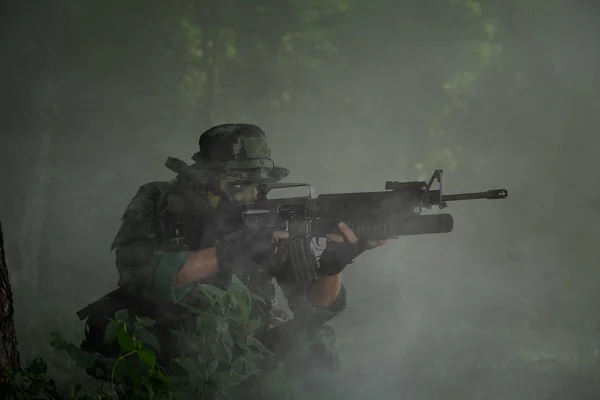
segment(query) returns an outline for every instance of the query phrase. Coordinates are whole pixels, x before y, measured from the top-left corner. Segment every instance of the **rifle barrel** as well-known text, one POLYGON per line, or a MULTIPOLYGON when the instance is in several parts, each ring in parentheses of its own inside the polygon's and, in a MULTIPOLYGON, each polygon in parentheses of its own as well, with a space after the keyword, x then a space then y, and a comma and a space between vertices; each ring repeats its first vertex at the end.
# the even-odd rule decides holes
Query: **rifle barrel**
POLYGON ((452 201, 468 200, 481 199, 502 199, 507 198, 509 192, 505 189, 495 189, 482 192, 466 193, 455 194, 447 195, 443 195, 443 202, 452 201))

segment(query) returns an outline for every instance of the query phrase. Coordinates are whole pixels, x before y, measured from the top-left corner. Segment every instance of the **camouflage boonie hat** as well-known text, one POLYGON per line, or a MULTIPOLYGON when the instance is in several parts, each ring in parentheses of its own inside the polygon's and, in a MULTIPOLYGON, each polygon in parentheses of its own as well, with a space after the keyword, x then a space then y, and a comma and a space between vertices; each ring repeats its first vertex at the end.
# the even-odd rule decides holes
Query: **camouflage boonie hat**
POLYGON ((191 157, 196 163, 188 169, 197 179, 206 180, 231 179, 245 181, 264 181, 277 182, 288 176, 289 172, 286 168, 276 166, 271 158, 270 145, 266 133, 256 125, 236 123, 238 124, 224 124, 215 126, 206 131, 200 136, 199 143, 200 150, 191 157))

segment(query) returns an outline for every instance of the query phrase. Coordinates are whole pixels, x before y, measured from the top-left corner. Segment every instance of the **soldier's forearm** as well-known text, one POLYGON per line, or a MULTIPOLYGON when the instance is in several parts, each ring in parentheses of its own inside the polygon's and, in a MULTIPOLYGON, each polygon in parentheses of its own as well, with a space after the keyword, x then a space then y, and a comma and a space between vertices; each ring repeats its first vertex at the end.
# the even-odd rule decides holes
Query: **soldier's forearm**
POLYGON ((198 251, 197 251, 192 254, 175 276, 175 281, 174 283, 176 287, 182 287, 194 282, 214 276, 218 273, 219 269, 217 259, 216 248, 210 248, 198 251))
POLYGON ((342 285, 342 273, 324 277, 316 281, 311 288, 308 294, 308 298, 312 305, 317 307, 326 309, 332 306, 339 296, 342 285))

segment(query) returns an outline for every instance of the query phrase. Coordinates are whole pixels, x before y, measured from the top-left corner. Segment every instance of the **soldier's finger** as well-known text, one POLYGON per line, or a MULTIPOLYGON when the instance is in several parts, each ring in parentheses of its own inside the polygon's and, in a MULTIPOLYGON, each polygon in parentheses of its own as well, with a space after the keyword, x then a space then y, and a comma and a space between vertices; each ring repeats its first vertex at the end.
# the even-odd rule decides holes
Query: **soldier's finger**
POLYGON ((345 240, 346 239, 342 236, 337 234, 327 234, 326 237, 327 241, 330 242, 343 243, 345 240))
POLYGON ((368 248, 374 248, 378 247, 387 243, 387 240, 377 240, 375 241, 368 241, 368 248))
POLYGON ((340 222, 338 225, 339 228, 349 242, 355 244, 358 242, 358 238, 351 228, 346 224, 344 222, 340 222))
POLYGON ((286 239, 289 238, 289 233, 286 231, 277 231, 273 232, 273 239, 276 240, 286 239))

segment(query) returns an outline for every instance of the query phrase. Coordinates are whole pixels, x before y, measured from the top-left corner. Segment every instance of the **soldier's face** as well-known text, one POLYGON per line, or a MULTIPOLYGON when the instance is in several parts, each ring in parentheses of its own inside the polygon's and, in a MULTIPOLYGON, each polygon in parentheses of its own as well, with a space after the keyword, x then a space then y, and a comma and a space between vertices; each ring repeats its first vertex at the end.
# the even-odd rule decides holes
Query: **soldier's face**
POLYGON ((255 200, 257 196, 258 183, 241 181, 229 180, 221 180, 219 182, 220 190, 228 196, 230 201, 233 201, 245 204, 249 203, 255 200))

